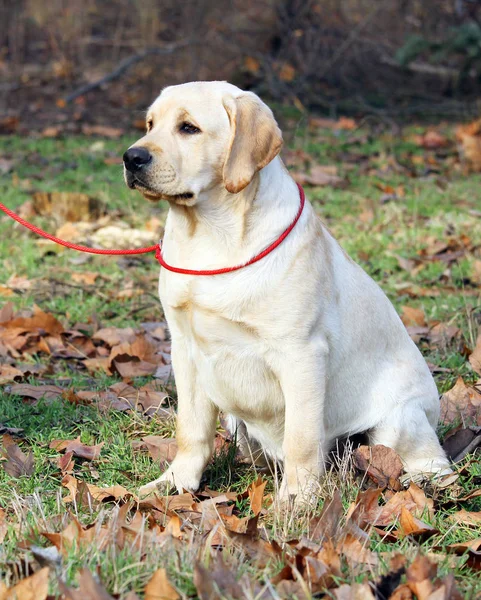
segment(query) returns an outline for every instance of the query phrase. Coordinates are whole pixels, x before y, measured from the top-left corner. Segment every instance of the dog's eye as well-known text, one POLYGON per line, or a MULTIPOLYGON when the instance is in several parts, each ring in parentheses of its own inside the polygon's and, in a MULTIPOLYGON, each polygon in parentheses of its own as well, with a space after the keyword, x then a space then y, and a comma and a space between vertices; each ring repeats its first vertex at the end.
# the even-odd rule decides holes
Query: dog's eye
POLYGON ((197 127, 187 122, 183 122, 179 128, 179 132, 186 134, 196 134, 201 132, 201 130, 197 127))
POLYGON ((147 132, 151 131, 153 127, 153 120, 151 119, 150 118, 147 122, 147 132))

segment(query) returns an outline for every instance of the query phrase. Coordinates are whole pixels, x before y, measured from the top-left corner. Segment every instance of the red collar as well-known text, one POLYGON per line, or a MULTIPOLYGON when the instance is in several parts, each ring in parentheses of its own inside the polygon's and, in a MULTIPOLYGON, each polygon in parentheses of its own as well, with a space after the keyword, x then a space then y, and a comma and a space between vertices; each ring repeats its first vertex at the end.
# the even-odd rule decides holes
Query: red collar
POLYGON ((305 203, 305 196, 303 188, 298 184, 300 199, 300 204, 299 209, 293 221, 288 227, 277 239, 261 252, 245 263, 240 265, 211 270, 193 270, 180 268, 172 266, 166 263, 162 255, 162 250, 161 243, 158 245, 155 256, 162 267, 172 272, 189 275, 202 276, 207 276, 223 274, 239 270, 257 262, 269 254, 281 244, 293 229, 301 216, 305 203))

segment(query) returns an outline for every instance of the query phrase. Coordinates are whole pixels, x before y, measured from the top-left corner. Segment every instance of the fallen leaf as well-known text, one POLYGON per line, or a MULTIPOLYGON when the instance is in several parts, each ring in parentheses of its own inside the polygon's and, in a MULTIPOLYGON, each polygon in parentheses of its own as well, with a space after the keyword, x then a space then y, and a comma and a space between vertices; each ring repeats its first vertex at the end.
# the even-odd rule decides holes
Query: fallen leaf
POLYGON ((123 135, 124 131, 123 129, 109 126, 99 125, 82 125, 82 134, 89 136, 99 136, 108 138, 112 139, 116 139, 123 135))
POLYGON ((249 485, 248 489, 247 489, 250 502, 251 511, 253 512, 254 516, 256 516, 261 512, 264 496, 264 492, 267 482, 262 480, 263 479, 259 477, 256 481, 249 485))
POLYGON ((108 327, 98 330, 92 337, 92 339, 101 341, 107 344, 108 346, 113 347, 123 343, 127 343, 129 344, 135 341, 136 335, 135 331, 132 327, 126 328, 108 327))
POLYGON ((468 550, 477 551, 481 548, 481 538, 477 538, 475 539, 451 544, 446 547, 461 555, 468 550))
POLYGON ((301 185, 320 186, 329 186, 337 188, 343 188, 349 185, 347 181, 333 172, 333 168, 320 165, 316 165, 311 168, 311 170, 309 174, 302 172, 290 172, 295 181, 301 185))
POLYGON ((473 453, 477 448, 481 446, 481 427, 468 427, 466 428, 458 428, 453 432, 447 435, 442 445, 449 459, 456 463, 463 460, 468 453, 473 453))
POLYGON ((333 591, 334 597, 338 600, 375 600, 376 596, 375 597, 368 583, 355 583, 351 585, 344 584, 339 587, 333 591))
POLYGON ((175 438, 164 438, 157 436, 150 435, 141 438, 153 460, 162 464, 165 463, 171 463, 175 457, 177 450, 177 443, 175 438))
POLYGON ((481 524, 481 511, 477 512, 471 512, 463 509, 453 514, 448 517, 449 520, 454 522, 458 524, 478 526, 481 524))
POLYGON ((445 424, 449 424, 454 422, 458 419, 462 419, 463 422, 475 420, 481 426, 481 393, 474 387, 466 385, 462 377, 458 377, 457 381, 453 388, 443 394, 441 398, 441 421, 445 424))
POLYGON ((3 595, 0 596, 1 600, 46 600, 48 595, 49 573, 49 568, 47 567, 41 569, 32 575, 22 580, 13 587, 3 591, 3 595))
MULTIPOLYGON (((102 488, 95 485, 86 483, 87 488, 89 493, 96 502, 101 502, 112 499, 116 501, 132 495, 127 489, 120 485, 116 485, 102 488)), ((81 482, 71 475, 67 474, 62 479, 61 484, 69 490, 70 494, 62 499, 66 503, 73 502, 78 492, 80 485, 85 482, 81 482)))
POLYGON ((457 127, 455 133, 459 151, 462 159, 465 163, 465 166, 471 171, 477 172, 481 170, 481 146, 480 123, 480 119, 468 124, 464 124, 457 127))
POLYGON ((23 378, 24 375, 22 371, 10 365, 6 364, 0 365, 0 385, 14 381, 18 381, 23 378))
POLYGON ((383 488, 389 487, 398 490, 402 487, 399 482, 399 478, 404 471, 402 461, 396 452, 391 448, 381 445, 374 446, 361 446, 354 451, 353 457, 355 466, 361 471, 365 471, 367 475, 378 487, 383 488))
POLYGON ((421 327, 426 326, 426 320, 424 310, 421 308, 416 308, 409 306, 402 306, 401 319, 405 326, 416 326, 421 327))
POLYGON ((359 493, 356 502, 351 510, 348 512, 348 516, 351 520, 362 528, 368 528, 373 525, 382 527, 393 523, 400 515, 403 507, 420 518, 426 510, 432 519, 434 512, 434 503, 432 499, 426 497, 422 489, 411 481, 410 486, 407 490, 394 493, 384 505, 379 505, 379 500, 381 496, 382 489, 370 489, 359 493))
POLYGON ((399 518, 400 531, 398 533, 402 535, 400 537, 408 536, 425 539, 438 533, 438 530, 432 526, 422 521, 414 516, 403 506, 401 508, 401 512, 399 518))
POLYGON ((221 558, 218 558, 213 567, 212 566, 208 569, 204 568, 199 562, 194 566, 194 584, 198 593, 200 600, 224 600, 226 597, 231 598, 241 598, 245 596, 232 571, 226 568, 221 558))
POLYGON ((33 453, 25 454, 13 440, 9 434, 3 434, 2 442, 4 449, 1 453, 7 460, 1 463, 4 469, 11 477, 18 478, 24 476, 31 476, 34 471, 34 460, 33 453))
POLYGON ((95 272, 76 272, 71 274, 72 280, 78 283, 82 283, 88 285, 95 285, 95 283, 100 274, 95 272))
POLYGON ((55 440, 50 443, 49 447, 59 452, 65 450, 66 453, 73 453, 75 456, 89 460, 97 460, 100 456, 101 450, 105 442, 92 446, 85 445, 80 440, 80 435, 75 440, 55 440))
POLYGON ((342 501, 340 491, 336 489, 331 499, 326 499, 320 514, 312 518, 309 523, 309 539, 315 542, 320 543, 326 539, 328 540, 334 538, 338 532, 343 511, 342 501))
POLYGON ((425 149, 434 150, 445 147, 449 145, 449 140, 445 136, 434 130, 428 130, 424 135, 418 136, 414 136, 413 141, 425 149))
POLYGON ((64 596, 65 600, 114 600, 114 598, 108 594, 101 584, 96 581, 91 573, 87 568, 80 569, 79 582, 79 589, 77 590, 68 587, 61 581, 59 581, 59 586, 60 590, 64 596))
POLYGON ((144 591, 145 595, 145 600, 179 600, 180 596, 179 594, 169 581, 167 575, 165 568, 159 568, 153 575, 145 587, 144 591))
POLYGON ((479 375, 481 375, 481 328, 480 328, 476 342, 475 348, 472 352, 469 357, 469 361, 474 371, 479 375))
POLYGON ((62 333, 64 329, 62 325, 52 314, 46 313, 37 306, 34 306, 33 315, 30 317, 19 317, 11 319, 2 323, 2 327, 9 329, 14 329, 27 332, 35 332, 39 334, 46 333, 54 336, 62 333))

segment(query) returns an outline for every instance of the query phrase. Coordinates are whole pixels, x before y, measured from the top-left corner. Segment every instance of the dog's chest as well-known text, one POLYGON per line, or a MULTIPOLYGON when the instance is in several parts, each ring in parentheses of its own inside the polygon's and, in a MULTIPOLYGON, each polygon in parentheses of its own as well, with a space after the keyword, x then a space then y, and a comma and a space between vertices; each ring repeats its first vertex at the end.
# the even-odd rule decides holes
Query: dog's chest
POLYGON ((192 279, 166 289, 161 285, 160 294, 174 343, 177 335, 182 339, 203 388, 218 407, 252 424, 270 422, 276 430, 283 427, 284 405, 283 397, 278 380, 269 366, 269 346, 260 334, 243 319, 243 310, 235 300, 226 306, 225 297, 221 286, 208 286, 192 279))

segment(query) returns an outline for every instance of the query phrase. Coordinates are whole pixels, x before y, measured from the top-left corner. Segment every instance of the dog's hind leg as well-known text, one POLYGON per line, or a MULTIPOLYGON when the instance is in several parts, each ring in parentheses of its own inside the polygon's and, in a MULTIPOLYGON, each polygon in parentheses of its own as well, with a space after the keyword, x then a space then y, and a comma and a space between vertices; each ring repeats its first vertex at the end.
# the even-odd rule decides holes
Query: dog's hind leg
POLYGON ((429 420, 424 409, 415 405, 409 405, 396 408, 387 418, 372 429, 369 433, 369 440, 371 445, 380 444, 393 448, 399 455, 404 464, 406 472, 411 478, 418 478, 423 475, 444 475, 452 472, 447 458, 441 446, 435 430, 429 420))

